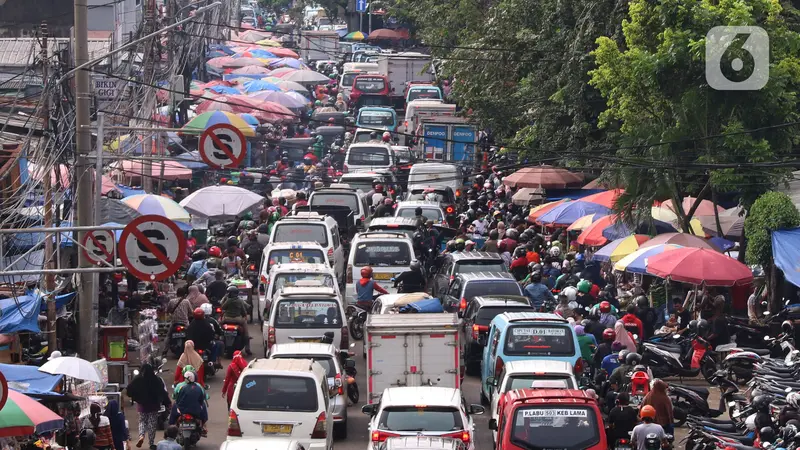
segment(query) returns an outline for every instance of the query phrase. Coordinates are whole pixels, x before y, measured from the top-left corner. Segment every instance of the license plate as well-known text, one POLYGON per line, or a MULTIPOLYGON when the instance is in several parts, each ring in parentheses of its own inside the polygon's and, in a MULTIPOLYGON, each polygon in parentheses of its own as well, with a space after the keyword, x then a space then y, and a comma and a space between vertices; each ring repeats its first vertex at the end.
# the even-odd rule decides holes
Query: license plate
POLYGON ((231 336, 235 336, 237 333, 237 331, 225 331, 225 335, 231 336))
POLYGON ((173 333, 172 336, 174 338, 185 338, 185 333, 173 333))
POLYGON ((293 429, 293 425, 289 424, 262 424, 262 434, 267 435, 291 435, 293 429))
POLYGON ((394 277, 394 274, 390 273, 374 273, 372 277, 376 280, 389 280, 394 277))
POLYGON ((296 338, 295 337, 294 342, 301 343, 317 343, 321 342, 321 338, 296 338))
POLYGON ((195 424, 189 423, 183 423, 180 425, 180 429, 185 430, 192 430, 195 428, 195 424))

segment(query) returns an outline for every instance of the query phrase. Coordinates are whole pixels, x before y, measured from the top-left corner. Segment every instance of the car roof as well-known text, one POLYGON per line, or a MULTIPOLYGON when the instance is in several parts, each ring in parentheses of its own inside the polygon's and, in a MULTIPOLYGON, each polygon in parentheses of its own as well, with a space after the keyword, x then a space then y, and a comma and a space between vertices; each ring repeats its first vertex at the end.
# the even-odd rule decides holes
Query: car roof
POLYGON ((380 240, 384 240, 389 239, 396 240, 411 241, 406 234, 401 232, 394 232, 386 231, 380 230, 382 231, 371 231, 358 233, 353 240, 363 241, 380 240))
POLYGON ((481 307, 492 307, 499 306, 497 307, 508 306, 530 306, 529 300, 526 296, 504 295, 499 295, 495 296, 479 296, 473 297, 472 301, 476 303, 481 307))
MULTIPOLYGON (((354 147, 358 148, 363 147, 383 147, 387 149, 387 151, 391 149, 389 145, 382 142, 366 142, 362 143, 354 143, 349 146, 348 150, 353 148, 354 147)), ((369 130, 371 132, 375 130, 369 130)))
POLYGON ((414 207, 431 208, 441 209, 440 203, 436 202, 423 201, 419 200, 409 200, 405 201, 397 202, 397 208, 406 207, 414 207))
POLYGON ((314 361, 310 359, 273 359, 257 358, 249 363, 245 370, 244 376, 247 372, 264 371, 296 372, 299 374, 306 374, 310 372, 314 373, 324 379, 327 378, 325 372, 319 364, 314 364, 314 361))
MULTIPOLYGON (((436 191, 452 191, 452 188, 449 186, 437 185, 429 184, 420 183, 416 184, 412 184, 408 186, 408 192, 410 193, 416 190, 423 190, 430 189, 436 191)), ((436 181, 435 179, 430 181, 436 181)))
POLYGON ((459 252, 450 253, 449 256, 452 260, 456 262, 464 260, 476 260, 491 259, 503 261, 499 253, 490 252, 472 251, 461 251, 459 252))
POLYGON ((299 241, 297 242, 277 242, 269 244, 265 247, 264 252, 265 254, 268 250, 281 249, 319 249, 324 251, 324 249, 318 242, 306 241, 299 241))
POLYGON ((339 353, 333 344, 317 343, 284 343, 282 344, 276 344, 271 347, 269 351, 270 355, 282 354, 299 355, 329 355, 334 357, 339 353))
POLYGON ((436 406, 448 406, 459 407, 461 403, 461 397, 460 390, 451 388, 423 386, 416 386, 412 387, 394 387, 384 390, 381 400, 381 404, 388 406, 413 406, 417 405, 436 406))
POLYGON ((330 273, 334 270, 329 266, 325 264, 317 263, 279 263, 271 266, 270 273, 274 271, 283 273, 290 272, 309 272, 330 273))
POLYGON ((511 324, 517 322, 541 322, 559 324, 567 324, 568 322, 562 317, 552 313, 529 312, 505 312, 498 315, 493 319, 493 322, 511 324))
POLYGON ((376 169, 373 170, 362 172, 347 173, 341 175, 340 180, 354 179, 367 178, 377 176, 383 177, 392 175, 388 169, 376 169))
MULTIPOLYGON (((571 375, 573 374, 573 369, 572 364, 566 361, 554 360, 517 360, 508 362, 503 366, 506 373, 534 372, 567 373, 571 375)), ((288 344, 291 345, 298 345, 296 344, 288 344)))
POLYGON ((402 226, 409 226, 417 228, 417 219, 410 217, 381 217, 379 218, 375 218, 370 221, 368 228, 375 226, 385 226, 389 227, 393 225, 402 226))
MULTIPOLYGON (((413 164, 410 170, 414 170, 414 168, 429 168, 434 169, 443 168, 454 169, 459 170, 460 166, 453 164, 434 162, 422 162, 413 164)), ((437 100, 415 100, 412 102, 424 102, 429 101, 437 104, 441 104, 441 101, 437 100)))
POLYGON ((341 194, 358 195, 358 189, 351 187, 345 183, 337 183, 336 185, 332 185, 328 187, 317 189, 311 193, 311 198, 316 194, 341 194))
POLYGON ((278 295, 280 297, 305 296, 328 296, 337 297, 336 292, 333 288, 319 287, 284 287, 278 295))
POLYGON ((511 280, 517 282, 513 275, 508 272, 473 272, 471 273, 461 273, 456 276, 460 277, 464 282, 470 282, 492 280, 511 280))
POLYGON ((575 389, 519 389, 508 392, 507 399, 509 403, 514 402, 523 402, 527 404, 550 404, 554 403, 569 404, 591 404, 596 401, 586 393, 586 391, 575 389))

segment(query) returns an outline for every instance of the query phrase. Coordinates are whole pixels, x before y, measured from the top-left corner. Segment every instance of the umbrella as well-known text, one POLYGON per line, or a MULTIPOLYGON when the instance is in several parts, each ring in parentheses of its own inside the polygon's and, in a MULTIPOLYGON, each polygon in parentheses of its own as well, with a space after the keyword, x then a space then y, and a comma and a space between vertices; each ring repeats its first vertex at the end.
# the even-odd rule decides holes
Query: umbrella
MULTIPOLYGON (((714 215, 715 206, 714 203, 708 200, 702 200, 700 204, 694 213, 694 216, 714 215)), ((682 201, 681 205, 685 214, 687 214, 697 199, 693 197, 685 197, 682 201)), ((673 211, 677 212, 671 199, 662 203, 661 208, 669 209, 673 211)), ((723 212, 724 208, 716 206, 717 212, 723 212)))
POLYGON ((529 213, 528 221, 533 222, 537 220, 540 216, 545 214, 554 208, 568 201, 567 199, 563 199, 556 201, 550 202, 539 205, 531 209, 529 213))
POLYGON ((232 125, 244 134, 245 137, 255 137, 255 132, 251 126, 241 118, 232 113, 219 111, 213 111, 201 114, 195 117, 182 128, 183 134, 200 134, 209 127, 220 123, 224 123, 232 125))
POLYGON ((543 165, 544 166, 529 167, 521 169, 503 179, 503 183, 510 187, 539 187, 547 189, 561 189, 569 187, 576 187, 581 185, 583 181, 583 174, 579 174, 570 172, 566 169, 543 165))
MULTIPOLYGON (((724 237, 739 239, 742 236, 743 232, 745 217, 743 216, 726 216, 720 215, 719 218, 720 224, 724 237)), ((717 234, 716 218, 713 216, 701 216, 697 218, 701 224, 703 229, 707 234, 716 236, 717 234)))
POLYGON ((367 40, 399 40, 403 38, 396 32, 392 30, 383 28, 385 29, 379 29, 372 32, 367 36, 367 40))
POLYGON ((229 46, 221 44, 212 44, 208 46, 210 50, 219 50, 223 52, 228 55, 232 55, 235 53, 229 46))
MULTIPOLYGON (((299 58, 298 54, 290 49, 280 47, 270 48, 270 52, 274 54, 276 57, 280 57, 285 58, 283 57, 294 58, 299 58)), ((280 45, 279 42, 275 44, 280 45)), ((270 41, 273 42, 275 41, 270 41)))
POLYGON ((618 216, 610 214, 597 220, 583 230, 576 240, 579 244, 591 246, 599 246, 604 245, 610 241, 626 237, 632 234, 647 234, 649 235, 675 231, 674 227, 668 223, 655 220, 649 221, 642 221, 633 229, 621 222, 618 216))
POLYGON ((233 87, 221 85, 217 85, 209 88, 209 90, 218 94, 232 95, 236 95, 242 92, 233 87))
POLYGON ((249 57, 241 57, 237 58, 232 58, 232 60, 223 67, 240 68, 250 66, 266 66, 265 62, 262 59, 249 57))
POLYGON ((9 388, 7 401, 0 411, 0 437, 15 437, 46 433, 60 429, 64 427, 64 422, 62 418, 32 398, 22 393, 9 388))
POLYGON ((710 238, 709 241, 721 250, 723 253, 734 248, 736 244, 734 242, 724 238, 715 236, 710 238))
POLYGON ((295 91, 289 91, 284 93, 286 94, 286 95, 304 104, 304 106, 309 106, 311 102, 312 101, 300 93, 295 91))
MULTIPOLYGON (((211 60, 206 61, 206 64, 216 68, 220 68, 225 67, 232 62, 235 61, 235 58, 228 56, 219 57, 210 59, 211 60)), ((264 64, 259 64, 262 65, 264 64)))
POLYGON ((192 170, 207 169, 208 165, 204 162, 203 162, 198 150, 188 152, 177 155, 176 158, 180 160, 179 162, 183 165, 192 170))
POLYGON ((649 261, 654 256, 662 253, 676 250, 682 248, 680 245, 662 244, 656 246, 645 248, 641 247, 637 250, 621 259, 621 260, 614 264, 614 270, 619 271, 624 271, 634 273, 647 273, 646 269, 649 261))
POLYGON ((262 74, 266 75, 270 72, 267 68, 260 65, 249 65, 234 70, 231 72, 232 74, 249 75, 255 75, 262 74))
POLYGON ((39 368, 39 371, 55 375, 64 375, 73 378, 85 381, 89 381, 98 383, 102 382, 100 374, 96 367, 90 362, 84 359, 76 357, 63 356, 49 360, 39 368))
POLYGON ((202 100, 195 108, 195 113, 200 114, 211 111, 222 111, 235 113, 236 112, 241 112, 245 110, 231 104, 229 98, 225 96, 218 96, 213 99, 202 100))
MULTIPOLYGON (((139 212, 119 200, 103 197, 100 199, 99 210, 99 216, 98 221, 104 223, 109 222, 113 222, 126 224, 130 222, 134 219, 141 216, 139 212)), ((125 190, 124 188, 120 188, 120 190, 125 190)))
POLYGON ((141 214, 146 215, 153 214, 161 216, 177 222, 190 222, 191 219, 189 213, 174 201, 168 198, 162 196, 150 194, 130 196, 122 200, 125 204, 137 210, 141 214))
POLYGON ((674 232, 675 233, 670 233, 660 234, 641 246, 644 248, 660 244, 672 244, 679 245, 684 247, 703 248, 719 252, 719 249, 707 240, 691 234, 674 232))
POLYGON ((607 207, 612 208, 617 198, 625 191, 620 189, 615 189, 611 190, 594 194, 584 197, 580 199, 582 201, 596 203, 607 207))
POLYGON ((269 66, 271 69, 283 67, 288 67, 298 69, 307 69, 307 66, 300 61, 296 59, 292 58, 280 58, 270 62, 269 66))
POLYGON ((251 95, 252 98, 257 100, 273 102, 288 108, 302 108, 306 106, 309 101, 300 95, 300 99, 287 93, 270 91, 263 91, 251 95))
MULTIPOLYGON (((692 218, 689 222, 690 233, 694 235, 702 237, 706 237, 705 231, 699 218, 692 218)), ((676 230, 682 230, 682 225, 679 220, 674 220, 672 224, 676 230)), ((699 216, 702 217, 712 217, 713 220, 713 216, 699 216)))
POLYGON ((647 241, 651 237, 644 235, 632 235, 627 237, 615 240, 609 243, 597 251, 594 255, 592 259, 598 261, 608 261, 615 263, 637 250, 643 242, 647 241))
POLYGON ((299 69, 296 69, 288 67, 280 67, 282 68, 277 68, 270 71, 270 76, 272 76, 280 79, 283 80, 283 76, 287 75, 287 74, 296 72, 299 69))
POLYGON ((752 271, 745 265, 731 257, 709 249, 685 247, 677 250, 652 257, 647 266, 647 273, 670 280, 698 285, 703 284, 707 286, 723 286, 746 285, 753 281, 752 271))
POLYGON ((289 81, 294 81, 299 83, 312 84, 320 84, 329 82, 330 78, 327 76, 317 72, 309 70, 299 70, 287 74, 281 77, 283 79, 289 81))
POLYGON ((528 205, 533 201, 538 200, 542 200, 544 197, 544 190, 535 188, 520 188, 512 197, 512 201, 514 204, 523 206, 528 205))
MULTIPOLYGON (((168 160, 163 162, 153 162, 151 166, 151 173, 147 176, 156 177, 161 177, 161 171, 163 165, 163 178, 169 180, 187 180, 192 178, 192 170, 176 161, 172 161, 168 160)), ((132 179, 139 179, 143 174, 143 170, 142 161, 134 160, 123 160, 111 164, 112 168, 123 176, 132 179)))
POLYGON ((221 50, 211 50, 205 54, 205 58, 208 59, 212 59, 214 58, 228 56, 226 53, 221 50))
POLYGON ((341 39, 345 37, 348 33, 346 29, 340 29, 335 31, 340 38, 341 39))
POLYGON ((344 36, 344 39, 349 40, 353 40, 360 41, 365 39, 366 37, 364 33, 360 31, 354 31, 344 36))
MULTIPOLYGON (((582 217, 573 222, 567 229, 567 231, 580 231, 584 229, 593 223, 593 222, 601 217, 604 217, 604 215, 593 213, 582 217)), ((527 189, 526 187, 522 189, 527 189)))
POLYGON ((260 125, 260 121, 254 116, 250 114, 245 113, 243 114, 238 115, 243 119, 249 124, 254 127, 258 127, 260 125))
POLYGON ((309 93, 308 89, 299 83, 292 81, 285 80, 281 80, 274 83, 278 86, 284 91, 290 92, 309 93))
POLYGON ((566 226, 570 225, 578 219, 589 214, 596 214, 603 216, 610 214, 611 210, 605 206, 594 203, 579 201, 566 202, 552 209, 546 213, 540 216, 537 222, 543 224, 566 226))
POLYGON ((281 88, 271 83, 261 80, 252 80, 244 83, 244 92, 249 94, 262 91, 281 91, 281 88))
POLYGON ((244 52, 238 53, 233 56, 235 58, 247 57, 254 58, 275 58, 276 56, 272 53, 264 49, 256 48, 251 49, 244 52))
POLYGON ((667 222, 674 222, 678 220, 678 217, 673 210, 656 206, 652 206, 651 209, 651 217, 656 220, 667 222))
POLYGON ((262 101, 257 104, 257 108, 251 114, 263 122, 271 122, 290 121, 297 118, 296 114, 286 107, 274 102, 268 101, 262 101))
POLYGON ((188 196, 180 202, 181 206, 192 214, 210 218, 234 218, 263 203, 264 197, 242 188, 228 185, 218 185, 201 188, 188 196))
POLYGON ((269 51, 274 54, 277 55, 279 54, 273 51, 275 49, 282 48, 280 43, 276 41, 269 39, 263 39, 256 42, 254 43, 257 45, 267 47, 272 47, 269 51))
POLYGON ((251 43, 255 43, 269 38, 271 35, 271 33, 250 29, 238 35, 235 39, 238 41, 242 41, 251 43))

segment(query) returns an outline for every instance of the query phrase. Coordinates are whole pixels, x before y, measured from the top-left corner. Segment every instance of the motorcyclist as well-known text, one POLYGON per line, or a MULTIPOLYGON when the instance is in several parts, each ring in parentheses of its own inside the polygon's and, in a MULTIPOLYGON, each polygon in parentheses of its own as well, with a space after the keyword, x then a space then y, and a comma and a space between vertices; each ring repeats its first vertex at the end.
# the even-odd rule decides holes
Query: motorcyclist
POLYGON ((629 405, 630 397, 628 393, 619 393, 616 399, 616 405, 610 411, 608 415, 608 446, 612 449, 618 439, 628 439, 630 433, 637 424, 638 412, 636 408, 629 405))
POLYGON ((399 283, 403 283, 398 293, 403 293, 424 292, 426 283, 425 277, 422 271, 422 266, 420 262, 415 260, 411 262, 410 267, 411 270, 403 272, 392 279, 396 288, 399 283))
POLYGON ((260 263, 264 247, 258 241, 258 234, 256 230, 252 230, 247 234, 247 239, 242 246, 242 248, 247 257, 247 262, 250 264, 256 264, 257 269, 260 263))
POLYGON ((591 281, 584 279, 577 283, 578 292, 577 296, 576 301, 585 308, 589 308, 595 304, 595 299, 591 296, 590 292, 592 285, 591 281))
POLYGON ((598 311, 590 311, 588 315, 586 320, 584 320, 584 325, 586 333, 594 336, 597 343, 603 341, 603 334, 605 330, 609 329, 609 328, 600 323, 600 315, 598 311))
POLYGON ((661 425, 655 423, 656 411, 654 407, 650 405, 644 405, 641 409, 639 413, 642 423, 633 428, 631 436, 631 445, 634 450, 647 450, 646 443, 648 436, 655 434, 657 438, 661 441, 662 447, 666 447, 668 443, 665 432, 661 425))
POLYGON ((167 305, 167 311, 171 316, 171 322, 162 355, 165 358, 170 347, 170 343, 173 329, 176 325, 189 325, 189 318, 192 313, 192 307, 191 303, 186 297, 188 290, 184 287, 180 287, 177 293, 177 297, 169 302, 167 305))
POLYGON ((637 310, 636 304, 632 303, 627 306, 626 313, 620 320, 622 321, 628 331, 632 333, 638 334, 640 340, 644 334, 644 327, 642 322, 636 314, 637 310))
POLYGON ((610 302, 606 301, 602 301, 596 305, 592 309, 592 311, 597 311, 600 316, 599 321, 605 328, 609 328, 613 329, 614 325, 617 320, 616 314, 616 310, 610 302))
POLYGON ((214 281, 207 285, 206 292, 206 296, 213 305, 219 305, 222 299, 226 295, 227 285, 225 282, 225 272, 222 270, 216 270, 214 274, 214 281))
POLYGON ((602 332, 602 339, 598 346, 593 358, 592 366, 597 370, 601 369, 602 364, 606 357, 612 354, 612 346, 616 336, 614 329, 608 328, 602 332))
POLYGON ((528 272, 528 264, 525 249, 519 246, 514 252, 512 262, 510 268, 509 267, 511 273, 517 281, 521 281, 527 276, 528 272))
POLYGON ((191 258, 193 261, 186 273, 186 279, 189 284, 200 278, 208 269, 207 263, 208 253, 204 249, 199 249, 192 253, 191 258))
MULTIPOLYGON (((210 303, 206 303, 199 307, 194 309, 193 314, 193 319, 187 328, 186 333, 187 340, 193 341, 195 349, 198 353, 203 352, 208 352, 209 361, 213 363, 216 367, 221 368, 218 362, 218 357, 221 350, 216 339, 217 333, 208 318, 211 314, 212 308, 210 303)), ((220 329, 220 335, 222 334, 220 329)))
POLYGON ((607 356, 603 358, 600 368, 604 371, 609 375, 613 373, 615 369, 619 367, 621 363, 624 359, 628 352, 620 342, 613 342, 611 346, 611 353, 607 356))
POLYGON ((190 370, 184 370, 184 376, 185 382, 178 385, 174 390, 173 396, 174 400, 173 407, 169 419, 169 424, 174 426, 179 415, 188 414, 201 421, 203 430, 203 435, 207 434, 206 427, 206 423, 208 419, 208 414, 206 406, 206 394, 204 388, 195 382, 196 376, 194 371, 190 370))
POLYGON ((248 356, 252 355, 250 348, 249 335, 247 327, 247 313, 251 307, 247 302, 239 297, 239 289, 235 286, 229 286, 220 306, 223 313, 222 322, 235 324, 239 325, 242 330, 242 334, 245 344, 245 354, 248 356))
POLYGON ((627 379, 628 373, 632 371, 635 366, 641 363, 641 357, 638 353, 630 352, 626 354, 624 362, 616 369, 613 372, 609 378, 609 380, 614 390, 620 390, 621 387, 627 383, 627 379))
POLYGON ((524 288, 524 294, 529 300, 535 311, 542 311, 546 303, 549 302, 553 304, 555 303, 555 299, 552 293, 548 287, 542 283, 542 277, 540 272, 534 272, 530 278, 530 284, 524 288))
POLYGON ((372 279, 373 275, 373 269, 369 266, 361 268, 361 279, 355 283, 357 305, 365 309, 369 310, 373 301, 373 292, 377 292, 381 294, 388 294, 388 291, 379 285, 372 279))
POLYGON ((417 228, 422 227, 425 225, 426 219, 424 215, 423 216, 423 211, 421 207, 416 207, 415 210, 415 214, 413 218, 416 222, 417 226, 417 228))
POLYGON ((369 197, 369 204, 372 206, 377 208, 382 203, 384 198, 387 198, 384 192, 384 185, 379 183, 374 186, 375 193, 369 197))
POLYGON ((658 316, 655 309, 651 307, 648 299, 644 296, 640 296, 636 298, 637 310, 636 315, 641 320, 643 327, 643 339, 648 339, 654 335, 656 324, 658 320, 658 316))
POLYGON ((393 200, 387 196, 380 205, 377 206, 371 218, 389 217, 393 216, 393 200))

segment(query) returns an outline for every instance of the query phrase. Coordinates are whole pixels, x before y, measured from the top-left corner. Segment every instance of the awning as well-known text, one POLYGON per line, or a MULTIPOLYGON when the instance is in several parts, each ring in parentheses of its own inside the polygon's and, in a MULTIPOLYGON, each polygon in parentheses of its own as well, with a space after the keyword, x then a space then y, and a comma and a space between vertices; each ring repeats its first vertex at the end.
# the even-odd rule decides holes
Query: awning
POLYGON ((784 274, 784 278, 796 286, 800 286, 800 228, 796 228, 789 230, 778 230, 772 232, 772 239, 773 257, 776 265, 784 274))
POLYGON ((5 364, 0 364, 0 371, 5 377, 9 384, 9 388, 25 394, 33 396, 42 395, 60 395, 52 390, 54 390, 63 377, 62 375, 52 375, 39 371, 37 366, 5 364))
POLYGON ((39 333, 38 319, 40 312, 40 298, 33 296, 18 296, 15 298, 9 298, 0 300, 0 334, 10 334, 25 331, 29 331, 35 333, 39 333))

